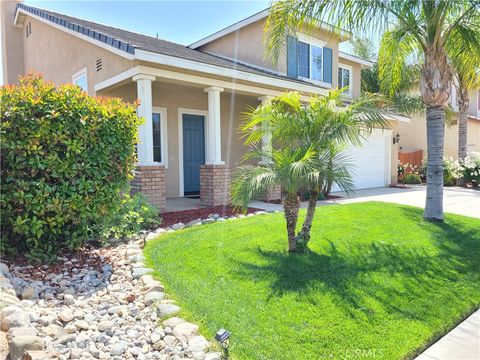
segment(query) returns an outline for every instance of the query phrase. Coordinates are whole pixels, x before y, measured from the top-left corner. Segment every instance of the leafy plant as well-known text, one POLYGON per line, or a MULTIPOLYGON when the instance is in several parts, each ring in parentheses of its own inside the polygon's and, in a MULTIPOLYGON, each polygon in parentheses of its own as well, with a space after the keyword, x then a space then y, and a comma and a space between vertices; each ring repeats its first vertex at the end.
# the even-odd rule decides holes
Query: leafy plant
MULTIPOLYGON (((461 164, 457 161, 453 160, 453 158, 447 158, 445 157, 443 161, 443 178, 444 186, 453 186, 456 184, 456 180, 461 178, 463 174, 463 168, 461 164)), ((422 177, 426 176, 428 164, 427 157, 422 162, 422 164, 420 168, 419 173, 422 177)))
POLYGON ((280 186, 282 193, 282 203, 284 208, 289 252, 305 252, 310 238, 310 232, 319 194, 323 192, 327 194, 333 182, 346 191, 352 190, 353 186, 350 173, 352 167, 348 157, 343 150, 349 144, 360 146, 364 135, 369 133, 375 126, 383 128, 386 124, 379 110, 374 106, 376 98, 369 95, 360 98, 345 107, 341 100, 342 90, 331 90, 326 97, 314 98, 305 106, 299 93, 290 92, 273 99, 271 103, 260 106, 248 113, 246 121, 242 128, 245 135, 245 143, 252 148, 244 160, 265 159, 257 165, 245 165, 238 167, 232 188, 232 203, 246 208, 252 199, 263 194, 268 190, 280 186), (307 195, 308 205, 306 216, 300 231, 296 231, 299 207, 299 197, 302 193, 307 195), (259 144, 266 138, 271 138, 271 143, 260 148, 259 144))
POLYGON ((126 193, 120 206, 119 210, 115 212, 106 220, 106 224, 103 225, 103 230, 100 235, 100 240, 106 240, 110 238, 121 238, 133 235, 138 233, 142 230, 151 229, 160 225, 161 221, 158 211, 154 206, 149 203, 143 194, 137 193, 132 196, 126 193))
POLYGON ((465 181, 471 183, 474 187, 478 187, 480 183, 480 152, 470 152, 461 163, 463 167, 463 174, 465 181))
POLYGON ((126 104, 119 99, 90 97, 77 86, 73 85, 54 86, 35 74, 21 79, 18 86, 5 86, 0 89, 1 143, 1 217, 2 247, 29 253, 38 258, 41 254, 54 255, 61 247, 78 248, 86 240, 94 236, 93 230, 118 208, 134 167, 137 130, 140 120, 136 114, 136 107, 132 104, 126 104))
POLYGON ((418 174, 412 173, 408 173, 404 175, 403 179, 403 183, 406 184, 421 184, 422 182, 421 178, 418 174))

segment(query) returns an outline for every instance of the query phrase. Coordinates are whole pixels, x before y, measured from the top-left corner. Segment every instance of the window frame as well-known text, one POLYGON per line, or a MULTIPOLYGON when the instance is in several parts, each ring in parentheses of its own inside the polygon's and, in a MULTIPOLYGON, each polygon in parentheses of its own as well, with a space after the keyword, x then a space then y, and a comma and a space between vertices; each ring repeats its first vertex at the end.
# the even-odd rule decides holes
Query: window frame
POLYGON ((312 83, 324 87, 331 88, 332 84, 323 81, 324 63, 324 49, 328 43, 324 41, 301 33, 296 35, 297 37, 297 41, 309 45, 309 77, 300 76, 299 65, 300 61, 299 56, 298 45, 297 48, 297 55, 298 79, 312 83), (321 80, 316 80, 312 78, 312 46, 316 47, 321 48, 321 56, 322 62, 321 60, 322 66, 320 72, 321 76, 321 80))
MULTIPOLYGON (((348 91, 343 92, 343 95, 349 98, 353 98, 353 68, 352 66, 341 63, 339 63, 338 66, 337 79, 338 77, 338 73, 341 69, 348 70, 350 74, 349 77, 350 82, 349 85, 348 91)), ((339 89, 345 86, 340 86, 340 84, 337 84, 338 89, 339 89)), ((343 73, 342 75, 342 84, 343 82, 343 73)))
POLYGON ((79 86, 76 82, 79 79, 83 77, 85 77, 86 89, 81 88, 84 89, 82 90, 88 93, 88 78, 87 67, 85 67, 83 68, 72 75, 72 84, 79 86))
MULTIPOLYGON (((154 161, 155 164, 161 165, 168 169, 168 147, 167 124, 168 120, 167 115, 167 109, 164 107, 152 106, 152 138, 153 136, 153 113, 160 114, 160 140, 161 158, 161 162, 154 161)), ((153 137, 152 139, 152 159, 153 157, 153 137)))

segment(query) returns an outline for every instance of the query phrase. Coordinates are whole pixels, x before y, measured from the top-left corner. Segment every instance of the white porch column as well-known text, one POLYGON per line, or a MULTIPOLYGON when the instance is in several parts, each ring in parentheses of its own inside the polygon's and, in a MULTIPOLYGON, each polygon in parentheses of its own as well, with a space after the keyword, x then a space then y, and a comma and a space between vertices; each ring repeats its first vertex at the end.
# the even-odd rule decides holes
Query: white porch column
MULTIPOLYGON (((272 147, 272 142, 271 135, 270 133, 266 133, 262 138, 262 151, 268 152, 271 151, 272 147)), ((271 96, 263 96, 258 98, 259 101, 261 101, 262 105, 266 105, 272 101, 273 97, 271 96)), ((261 163, 264 164, 268 164, 271 162, 271 158, 265 155, 262 158, 261 163)), ((264 122, 262 123, 262 127, 265 131, 268 125, 264 122)))
POLYGON ((220 103, 220 93, 225 89, 213 86, 204 89, 204 91, 208 93, 208 111, 206 145, 206 156, 205 163, 208 165, 223 165, 224 163, 221 159, 221 126, 220 103))
POLYGON ((151 82, 155 80, 155 76, 143 74, 139 74, 134 76, 132 79, 137 83, 137 97, 140 101, 140 104, 138 108, 138 116, 144 119, 144 123, 139 126, 139 143, 137 144, 138 158, 138 163, 144 165, 154 164, 153 159, 153 140, 152 117, 152 86, 151 82))

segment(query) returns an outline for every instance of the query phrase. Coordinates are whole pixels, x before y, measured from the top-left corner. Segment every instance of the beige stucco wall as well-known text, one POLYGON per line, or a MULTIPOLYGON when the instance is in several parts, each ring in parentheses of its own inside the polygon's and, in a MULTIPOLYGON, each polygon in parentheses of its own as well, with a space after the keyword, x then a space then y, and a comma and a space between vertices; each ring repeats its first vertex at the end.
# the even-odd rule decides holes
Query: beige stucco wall
POLYGON ((1 1, 0 3, 0 25, 2 53, 2 59, 3 81, 4 84, 12 84, 17 82, 18 76, 24 74, 23 43, 25 36, 25 27, 14 27, 13 20, 15 11, 18 1, 1 1))
MULTIPOLYGON (((265 57, 264 32, 265 19, 261 19, 238 30, 213 41, 200 47, 199 50, 209 52, 230 58, 276 71, 285 75, 287 71, 287 60, 285 46, 283 47, 279 58, 277 64, 273 64, 273 62, 265 57)), ((332 48, 333 52, 332 56, 333 80, 333 87, 337 87, 338 79, 336 69, 338 69, 339 37, 334 34, 321 29, 316 29, 310 30, 304 29, 299 32, 318 39, 327 42, 327 47, 332 48)))
MULTIPOLYGON (((168 163, 166 171, 167 197, 179 197, 179 129, 178 120, 179 108, 208 111, 208 100, 207 95, 202 88, 198 88, 159 82, 154 82, 152 88, 153 106, 167 108, 168 163)), ((224 92, 221 96, 221 116, 222 158, 225 163, 232 168, 239 164, 241 158, 245 152, 239 129, 242 119, 242 114, 246 111, 248 106, 257 106, 259 103, 258 98, 224 92)), ((131 83, 101 95, 121 97, 124 101, 133 102, 136 98, 136 87, 135 83, 131 83)))
MULTIPOLYGON (((400 144, 402 151, 408 152, 423 149, 426 156, 427 145, 426 128, 426 119, 424 115, 417 115, 412 117, 411 123, 399 123, 398 131, 401 137, 400 144)), ((450 126, 446 126, 445 131, 445 142, 444 149, 446 157, 458 158, 458 124, 450 126)), ((468 152, 475 151, 480 151, 480 121, 470 120, 468 122, 468 127, 467 148, 468 152)))
POLYGON ((100 47, 83 40, 28 16, 26 22, 31 21, 32 33, 24 42, 25 72, 33 71, 40 72, 46 80, 50 80, 58 84, 71 82, 73 74, 86 67, 88 79, 88 93, 92 95, 94 94, 93 86, 97 83, 111 77, 128 69, 134 66, 134 62, 124 58, 100 47), (95 68, 97 59, 102 58, 102 70, 97 72, 95 68))

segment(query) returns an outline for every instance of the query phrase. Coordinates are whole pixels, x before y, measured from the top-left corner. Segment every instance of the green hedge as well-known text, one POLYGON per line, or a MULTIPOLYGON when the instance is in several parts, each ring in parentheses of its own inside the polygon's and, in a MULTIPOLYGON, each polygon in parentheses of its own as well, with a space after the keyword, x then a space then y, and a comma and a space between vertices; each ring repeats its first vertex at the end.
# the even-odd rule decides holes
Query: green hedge
POLYGON ((403 179, 403 183, 406 184, 421 184, 422 182, 421 177, 417 174, 412 173, 408 173, 404 175, 403 179))
POLYGON ((33 75, 21 80, 19 86, 5 86, 0 89, 1 117, 1 211, 2 251, 13 249, 29 252, 37 257, 54 254, 60 247, 77 248, 94 234, 98 225, 120 207, 122 197, 132 173, 135 159, 135 146, 137 139, 137 129, 140 122, 134 105, 124 103, 119 99, 90 97, 75 85, 55 86, 33 75))

